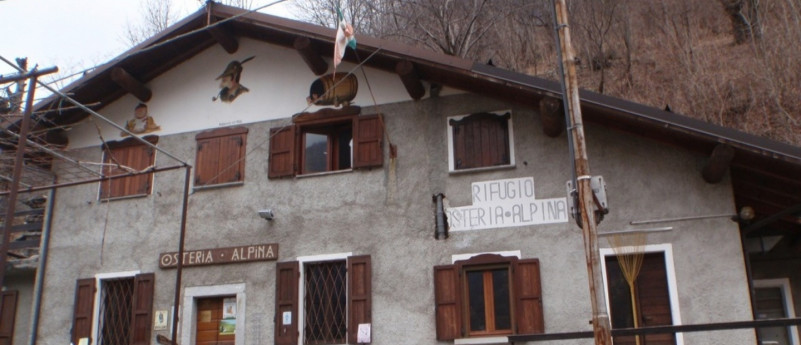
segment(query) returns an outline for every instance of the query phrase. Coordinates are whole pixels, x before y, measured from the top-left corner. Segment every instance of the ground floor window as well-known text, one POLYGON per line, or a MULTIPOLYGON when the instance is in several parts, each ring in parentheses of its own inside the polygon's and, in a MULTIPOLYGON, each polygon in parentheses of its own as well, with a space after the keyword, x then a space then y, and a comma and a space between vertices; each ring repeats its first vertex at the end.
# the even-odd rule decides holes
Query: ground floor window
POLYGON ((345 260, 332 261, 308 263, 304 265, 305 311, 304 326, 304 343, 309 345, 318 344, 345 344, 346 330, 346 264, 345 260))
MULTIPOLYGON (((780 279, 754 280, 754 306, 757 319, 784 318, 791 318, 795 317, 794 306, 790 286, 789 279, 784 278, 780 279)), ((784 327, 778 326, 776 327, 769 327, 757 328, 757 336, 760 344, 791 345, 799 345, 799 339, 796 326, 784 327)))

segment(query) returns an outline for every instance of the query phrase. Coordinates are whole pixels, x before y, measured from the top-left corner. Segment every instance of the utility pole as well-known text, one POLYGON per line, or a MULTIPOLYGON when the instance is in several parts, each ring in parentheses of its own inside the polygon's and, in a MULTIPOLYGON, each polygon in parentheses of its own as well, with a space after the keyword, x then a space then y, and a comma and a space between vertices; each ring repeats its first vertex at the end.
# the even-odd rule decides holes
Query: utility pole
POLYGON ((568 22, 568 14, 565 0, 553 0, 554 12, 562 75, 563 97, 569 133, 568 135, 575 174, 573 184, 577 190, 579 215, 583 234, 592 312, 592 323, 595 341, 595 345, 611 345, 611 326, 609 317, 604 301, 604 288, 600 265, 600 256, 598 250, 595 205, 587 156, 576 71, 576 61, 571 43, 568 22))

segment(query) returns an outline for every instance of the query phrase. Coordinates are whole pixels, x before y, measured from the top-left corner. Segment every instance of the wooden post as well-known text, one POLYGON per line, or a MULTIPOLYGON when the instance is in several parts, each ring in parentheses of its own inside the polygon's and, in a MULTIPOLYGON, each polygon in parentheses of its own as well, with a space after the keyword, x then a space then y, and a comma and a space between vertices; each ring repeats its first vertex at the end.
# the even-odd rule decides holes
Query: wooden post
POLYGON ((604 301, 605 292, 600 266, 600 255, 598 249, 596 221, 594 211, 593 193, 591 187, 591 181, 585 141, 578 88, 574 53, 571 44, 568 23, 568 14, 565 0, 554 0, 554 5, 563 76, 565 104, 568 120, 569 135, 572 139, 573 155, 576 179, 575 183, 578 194, 578 205, 584 241, 585 253, 592 310, 592 322, 595 341, 595 345, 611 345, 611 325, 604 301))

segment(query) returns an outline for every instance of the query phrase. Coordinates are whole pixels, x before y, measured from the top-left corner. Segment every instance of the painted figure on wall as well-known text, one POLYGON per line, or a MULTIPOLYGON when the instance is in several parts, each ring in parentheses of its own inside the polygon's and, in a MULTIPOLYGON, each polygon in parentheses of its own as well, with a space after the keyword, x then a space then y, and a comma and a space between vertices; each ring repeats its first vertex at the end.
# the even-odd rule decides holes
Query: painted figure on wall
MULTIPOLYGON (((160 126, 157 125, 154 120, 149 114, 147 105, 143 103, 139 103, 135 108, 134 113, 134 118, 127 121, 125 127, 129 132, 136 134, 142 134, 160 130, 160 126)), ((128 136, 128 132, 120 132, 122 137, 128 136)))
POLYGON ((235 60, 230 62, 225 69, 215 80, 220 80, 220 90, 217 96, 216 96, 211 99, 215 102, 218 98, 221 102, 229 103, 236 99, 241 94, 249 92, 249 89, 239 83, 243 69, 242 65, 246 62, 254 58, 254 55, 241 61, 237 61, 235 60))

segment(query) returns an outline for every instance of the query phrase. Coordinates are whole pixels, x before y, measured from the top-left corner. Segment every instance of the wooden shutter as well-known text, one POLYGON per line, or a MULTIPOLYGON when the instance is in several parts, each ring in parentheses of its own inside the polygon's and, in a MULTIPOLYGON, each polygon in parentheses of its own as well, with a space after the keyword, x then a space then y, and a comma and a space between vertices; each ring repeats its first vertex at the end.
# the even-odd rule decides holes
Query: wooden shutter
POLYGON ((134 282, 133 300, 132 304, 131 337, 130 345, 146 345, 150 344, 151 331, 154 288, 154 273, 141 274, 136 275, 134 282))
POLYGON ((299 264, 296 260, 292 262, 287 262, 277 263, 276 268, 276 289, 275 293, 276 297, 275 328, 275 345, 296 345, 298 341, 298 304, 299 264), (284 313, 290 313, 288 318, 289 324, 284 323, 284 313))
POLYGON ((458 120, 449 120, 452 132, 454 169, 466 169, 510 164, 510 142, 508 121, 511 115, 507 113, 503 115, 498 115, 491 113, 475 113, 458 120))
MULTIPOLYGON (((635 289, 637 290, 637 294, 636 298, 638 303, 640 320, 640 327, 672 325, 672 317, 665 259, 664 254, 660 252, 658 253, 649 253, 644 255, 642 265, 636 281, 635 289)), ((645 343, 651 345, 675 344, 674 334, 669 333, 667 334, 649 334, 644 337, 645 343)))
POLYGON ((517 261, 514 265, 513 270, 515 307, 515 318, 517 329, 516 334, 544 333, 544 323, 539 263, 538 259, 526 259, 517 261))
POLYGON ((459 273, 456 265, 434 266, 435 307, 437 340, 452 340, 462 336, 461 305, 461 289, 459 281, 459 273))
POLYGON ((349 257, 347 261, 348 283, 348 304, 347 309, 349 313, 347 331, 349 344, 357 344, 358 325, 364 323, 371 323, 371 264, 370 255, 349 257))
MULTIPOLYGON (((136 170, 143 170, 153 165, 155 157, 155 149, 132 139, 127 139, 121 142, 109 142, 108 147, 104 149, 104 163, 109 164, 118 164, 129 167, 136 170)), ((150 193, 153 177, 153 173, 145 174, 110 180, 101 182, 101 190, 100 195, 102 199, 135 195, 144 195, 150 193)), ((114 166, 107 166, 103 168, 103 173, 108 176, 121 175, 131 173, 127 170, 118 168, 114 166)), ((149 136, 144 138, 149 142, 155 144, 159 141, 157 136, 149 136)))
POLYGON ((383 165, 383 151, 382 147, 383 131, 383 122, 380 115, 357 116, 354 121, 353 138, 354 145, 353 150, 353 168, 358 168, 377 167, 383 165))
POLYGON ((17 301, 18 297, 18 293, 15 289, 10 291, 3 291, 0 303, 0 345, 10 345, 13 343, 13 339, 17 301))
POLYGON ((281 177, 294 176, 296 171, 295 164, 295 139, 296 127, 293 125, 287 127, 273 128, 270 131, 270 148, 268 166, 268 178, 277 178, 281 177))
POLYGON ((79 279, 76 284, 74 305, 73 322, 71 334, 71 340, 72 344, 78 344, 80 338, 89 338, 91 343, 92 321, 94 305, 93 306, 95 291, 96 293, 95 281, 92 277, 87 279, 79 279))
POLYGON ((196 136, 197 146, 195 177, 195 185, 200 186, 244 181, 246 146, 246 141, 248 129, 243 127, 217 129, 201 133, 196 136))

